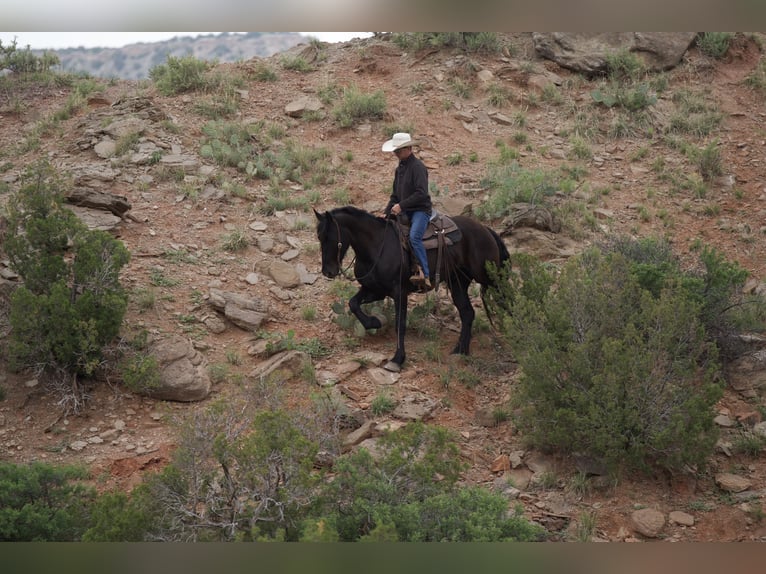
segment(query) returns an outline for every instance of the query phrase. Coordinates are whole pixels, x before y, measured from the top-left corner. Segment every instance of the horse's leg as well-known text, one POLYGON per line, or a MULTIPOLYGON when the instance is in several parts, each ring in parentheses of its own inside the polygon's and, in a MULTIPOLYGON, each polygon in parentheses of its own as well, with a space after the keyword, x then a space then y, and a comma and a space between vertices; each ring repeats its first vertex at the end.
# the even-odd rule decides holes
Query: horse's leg
POLYGON ((408 299, 406 291, 402 288, 392 296, 395 308, 395 317, 397 340, 396 352, 385 368, 389 370, 396 371, 400 370, 402 364, 404 363, 406 355, 405 350, 405 337, 408 299))
POLYGON ((451 283, 450 288, 451 297, 454 304, 458 311, 461 323, 461 328, 458 341, 451 353, 458 354, 468 355, 472 333, 472 325, 475 317, 475 313, 468 294, 468 290, 471 280, 464 277, 458 277, 451 283))
POLYGON ((366 330, 381 328, 382 324, 378 317, 367 315, 362 309, 360 305, 380 300, 385 297, 362 286, 354 296, 349 300, 348 304, 351 311, 357 318, 366 330))

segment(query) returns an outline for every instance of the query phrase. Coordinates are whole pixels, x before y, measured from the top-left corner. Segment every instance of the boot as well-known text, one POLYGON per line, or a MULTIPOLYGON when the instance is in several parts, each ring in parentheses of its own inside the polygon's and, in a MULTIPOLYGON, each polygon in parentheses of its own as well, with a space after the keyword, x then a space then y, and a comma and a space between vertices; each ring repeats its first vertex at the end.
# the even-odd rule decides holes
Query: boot
POLYGON ((413 285, 417 287, 419 291, 424 292, 430 291, 433 288, 429 277, 425 276, 421 268, 417 267, 417 272, 410 277, 410 281, 413 285))

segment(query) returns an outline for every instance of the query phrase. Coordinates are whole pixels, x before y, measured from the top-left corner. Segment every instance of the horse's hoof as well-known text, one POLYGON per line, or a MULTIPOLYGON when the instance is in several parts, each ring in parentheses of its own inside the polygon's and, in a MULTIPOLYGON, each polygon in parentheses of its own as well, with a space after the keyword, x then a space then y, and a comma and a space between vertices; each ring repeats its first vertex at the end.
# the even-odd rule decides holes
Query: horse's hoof
POLYGON ((384 369, 388 371, 397 373, 401 371, 401 365, 392 361, 388 361, 383 367, 384 369))

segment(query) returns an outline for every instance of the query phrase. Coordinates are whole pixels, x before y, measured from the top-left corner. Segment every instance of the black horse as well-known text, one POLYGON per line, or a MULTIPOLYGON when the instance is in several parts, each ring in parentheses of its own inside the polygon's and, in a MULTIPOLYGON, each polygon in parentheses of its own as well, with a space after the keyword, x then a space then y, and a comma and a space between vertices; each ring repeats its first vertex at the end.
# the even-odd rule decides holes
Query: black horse
MULTIPOLYGON (((315 212, 318 221, 317 234, 321 246, 322 274, 332 279, 341 273, 343 260, 349 248, 353 248, 355 255, 354 274, 361 287, 349 301, 349 308, 367 330, 382 327, 379 319, 364 312, 360 305, 391 297, 394 301, 397 338, 396 353, 384 368, 398 372, 405 360, 405 335, 408 295, 418 289, 410 281, 411 251, 403 249, 396 223, 390 219, 384 219, 354 207, 345 206, 322 213, 315 212)), ((467 216, 454 216, 453 220, 462 232, 462 240, 444 248, 441 267, 438 272, 451 294, 452 300, 459 313, 461 324, 459 339, 452 352, 468 355, 475 314, 468 293, 470 282, 477 281, 481 286, 482 301, 486 307, 484 296, 492 281, 487 269, 487 263, 492 263, 500 270, 510 258, 509 252, 501 239, 493 230, 467 216)), ((437 269, 436 248, 428 251, 431 280, 434 284, 437 269)))

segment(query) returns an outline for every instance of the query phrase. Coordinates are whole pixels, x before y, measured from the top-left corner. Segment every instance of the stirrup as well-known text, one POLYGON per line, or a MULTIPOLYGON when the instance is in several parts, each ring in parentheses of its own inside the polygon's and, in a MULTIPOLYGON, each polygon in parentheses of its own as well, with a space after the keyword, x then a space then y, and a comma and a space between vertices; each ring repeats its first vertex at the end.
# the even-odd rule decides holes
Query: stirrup
POLYGON ((432 290, 433 288, 429 278, 425 276, 421 269, 419 269, 419 273, 414 275, 410 277, 410 282, 422 292, 426 292, 432 290))

